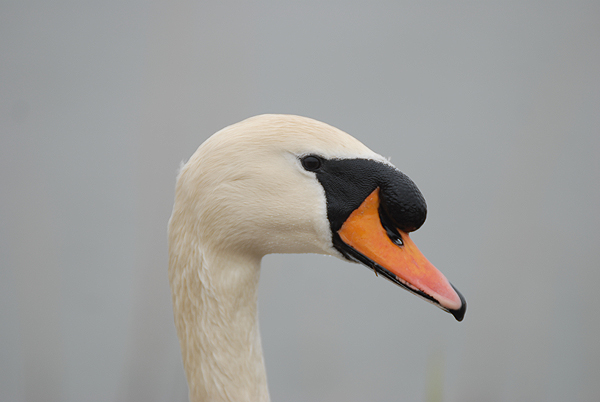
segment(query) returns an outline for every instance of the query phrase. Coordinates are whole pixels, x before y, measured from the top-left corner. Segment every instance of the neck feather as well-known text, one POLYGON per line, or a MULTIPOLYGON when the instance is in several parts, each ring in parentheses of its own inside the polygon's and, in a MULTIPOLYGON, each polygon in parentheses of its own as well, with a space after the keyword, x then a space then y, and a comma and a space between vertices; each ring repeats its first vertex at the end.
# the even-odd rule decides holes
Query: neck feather
POLYGON ((173 300, 174 313, 190 394, 190 401, 269 401, 268 391, 257 317, 257 294, 261 257, 233 253, 210 251, 199 246, 171 241, 170 248, 169 275, 173 300))

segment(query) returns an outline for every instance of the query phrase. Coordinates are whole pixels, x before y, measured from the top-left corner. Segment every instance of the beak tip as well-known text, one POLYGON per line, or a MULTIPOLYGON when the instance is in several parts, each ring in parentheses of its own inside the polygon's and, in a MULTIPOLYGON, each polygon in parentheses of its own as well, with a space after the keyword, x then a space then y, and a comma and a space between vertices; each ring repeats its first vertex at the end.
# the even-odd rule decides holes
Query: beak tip
POLYGON ((460 308, 452 310, 448 310, 454 317, 458 322, 462 321, 465 315, 467 305, 466 300, 462 294, 451 284, 452 287, 460 298, 461 304, 460 308))

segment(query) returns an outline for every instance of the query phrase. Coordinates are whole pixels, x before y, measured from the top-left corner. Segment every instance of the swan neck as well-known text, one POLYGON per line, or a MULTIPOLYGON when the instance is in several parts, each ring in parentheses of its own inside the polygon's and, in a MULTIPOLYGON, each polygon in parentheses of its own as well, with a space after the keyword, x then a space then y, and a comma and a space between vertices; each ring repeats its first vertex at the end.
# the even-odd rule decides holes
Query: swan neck
POLYGON ((193 248, 181 251, 172 246, 170 253, 169 273, 173 299, 174 315, 190 392, 190 401, 269 401, 268 389, 257 316, 257 295, 260 267, 260 257, 222 251, 206 250, 193 248))

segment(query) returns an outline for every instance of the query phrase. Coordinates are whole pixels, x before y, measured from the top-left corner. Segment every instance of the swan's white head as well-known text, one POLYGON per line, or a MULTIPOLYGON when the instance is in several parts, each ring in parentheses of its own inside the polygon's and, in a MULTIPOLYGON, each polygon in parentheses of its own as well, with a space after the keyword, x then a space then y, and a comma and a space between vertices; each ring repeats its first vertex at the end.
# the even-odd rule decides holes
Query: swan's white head
POLYGON ((325 192, 314 173, 303 168, 301 158, 306 155, 317 154, 327 158, 354 158, 358 157, 375 159, 385 163, 384 159, 347 134, 333 127, 311 119, 296 116, 260 115, 225 128, 215 134, 203 143, 181 170, 178 181, 177 194, 186 206, 193 204, 196 217, 200 223, 197 234, 201 236, 203 244, 209 243, 216 246, 242 249, 262 255, 270 253, 314 253, 337 254, 332 245, 327 213, 325 192))
POLYGON ((248 119, 219 131, 202 144, 181 170, 177 183, 176 198, 171 224, 171 232, 185 226, 185 233, 171 233, 175 237, 187 236, 187 241, 197 243, 199 247, 223 250, 232 255, 246 254, 260 258, 267 253, 317 253, 333 255, 367 265, 395 283, 425 298, 461 320, 466 307, 464 300, 440 272, 430 264, 415 247, 407 233, 418 228, 425 221, 426 209, 424 199, 414 183, 383 158, 349 135, 329 125, 303 117, 283 115, 262 115, 248 119))

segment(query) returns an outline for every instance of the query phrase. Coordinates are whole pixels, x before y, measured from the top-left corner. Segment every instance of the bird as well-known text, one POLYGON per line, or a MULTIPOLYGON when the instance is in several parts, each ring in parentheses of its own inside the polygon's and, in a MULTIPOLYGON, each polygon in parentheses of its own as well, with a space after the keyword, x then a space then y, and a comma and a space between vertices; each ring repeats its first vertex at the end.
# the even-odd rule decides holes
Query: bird
POLYGON ((191 401, 238 402, 243 401, 264 402, 270 400, 257 314, 257 296, 261 259, 269 253, 314 253, 336 256, 343 260, 362 264, 379 275, 450 313, 460 322, 466 311, 466 299, 420 252, 408 235, 424 223, 427 212, 425 200, 414 182, 382 156, 374 152, 350 135, 330 125, 310 118, 292 115, 266 114, 252 117, 224 128, 208 138, 180 168, 176 181, 174 206, 168 226, 169 274, 174 316, 191 401))

